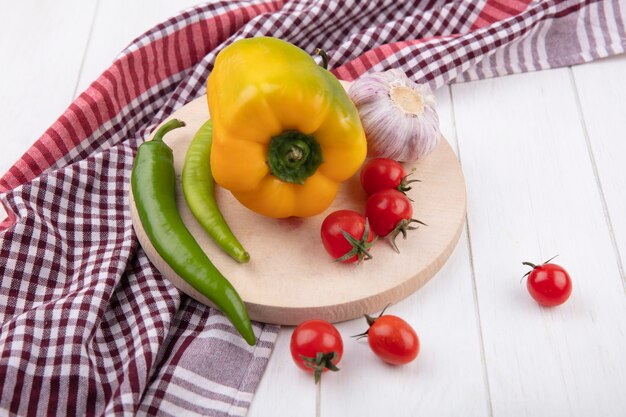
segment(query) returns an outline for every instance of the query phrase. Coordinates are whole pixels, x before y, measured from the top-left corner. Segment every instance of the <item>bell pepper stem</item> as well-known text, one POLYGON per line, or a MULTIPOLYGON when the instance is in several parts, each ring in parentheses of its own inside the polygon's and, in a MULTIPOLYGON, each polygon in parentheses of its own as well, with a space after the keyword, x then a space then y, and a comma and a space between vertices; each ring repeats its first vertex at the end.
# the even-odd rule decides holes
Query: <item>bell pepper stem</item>
POLYGON ((297 131, 286 131, 276 136, 272 137, 268 149, 268 163, 271 174, 283 181, 296 184, 303 184, 306 179, 314 174, 323 161, 322 156, 321 147, 314 137, 297 131))
POLYGON ((322 60, 321 66, 325 69, 328 69, 329 58, 327 54, 323 49, 319 48, 318 47, 315 51, 315 55, 321 56, 322 60))
POLYGON ((304 140, 300 140, 293 141, 286 154, 286 163, 291 166, 298 166, 305 162, 311 152, 311 148, 304 140))

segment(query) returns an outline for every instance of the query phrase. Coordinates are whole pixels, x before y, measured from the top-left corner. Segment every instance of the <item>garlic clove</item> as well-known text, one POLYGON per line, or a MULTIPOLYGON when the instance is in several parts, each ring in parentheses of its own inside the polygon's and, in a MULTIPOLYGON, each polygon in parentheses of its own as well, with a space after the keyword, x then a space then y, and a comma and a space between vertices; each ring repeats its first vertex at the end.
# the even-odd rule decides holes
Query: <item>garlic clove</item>
POLYGON ((401 70, 392 69, 387 71, 368 74, 362 76, 353 82, 349 89, 348 93, 358 110, 367 139, 369 157, 383 157, 405 162, 413 162, 427 155, 438 145, 441 136, 435 98, 428 85, 414 83, 401 70))

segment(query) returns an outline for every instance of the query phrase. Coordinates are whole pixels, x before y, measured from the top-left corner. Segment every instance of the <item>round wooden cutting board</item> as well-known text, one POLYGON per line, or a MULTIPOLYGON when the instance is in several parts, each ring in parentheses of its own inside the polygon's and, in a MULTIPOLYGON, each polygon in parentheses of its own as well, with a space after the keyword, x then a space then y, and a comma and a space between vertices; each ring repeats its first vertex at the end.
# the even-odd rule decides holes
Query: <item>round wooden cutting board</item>
MULTIPOLYGON (((443 265, 455 247, 464 225, 466 208, 465 185, 461 168, 453 150, 444 138, 432 153, 415 164, 416 171, 413 177, 422 180, 407 194, 413 199, 414 217, 428 224, 410 232, 406 241, 400 235, 397 241, 401 254, 396 253, 387 241, 381 240, 370 250, 374 258, 359 264, 341 264, 333 262, 322 246, 320 235, 320 224, 330 212, 340 209, 351 209, 364 213, 366 196, 360 186, 358 173, 342 185, 336 199, 327 211, 315 217, 276 220, 259 215, 242 206, 227 190, 216 186, 216 198, 226 220, 252 258, 248 264, 239 264, 219 249, 196 221, 185 202, 180 181, 186 150, 196 131, 209 118, 206 95, 193 101, 170 116, 185 121, 186 126, 172 131, 165 136, 165 141, 173 150, 178 183, 177 194, 178 206, 184 222, 215 265, 233 284, 246 304, 252 320, 285 325, 296 325, 307 319, 318 318, 333 322, 344 321, 377 311, 408 296, 426 283, 443 265)), ((180 278, 161 258, 147 237, 139 220, 131 191, 130 200, 132 220, 140 242, 152 262, 166 278, 182 291, 204 304, 212 304, 180 278)))

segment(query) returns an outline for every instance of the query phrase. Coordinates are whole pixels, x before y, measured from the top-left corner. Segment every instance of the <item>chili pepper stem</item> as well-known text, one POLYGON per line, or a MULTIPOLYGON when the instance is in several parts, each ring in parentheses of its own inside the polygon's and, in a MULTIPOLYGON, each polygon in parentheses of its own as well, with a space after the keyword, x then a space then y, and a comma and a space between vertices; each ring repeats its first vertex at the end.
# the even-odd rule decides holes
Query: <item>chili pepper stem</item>
POLYGON ((184 127, 186 123, 178 119, 172 119, 161 126, 157 131, 153 139, 151 140, 158 142, 163 142, 163 136, 172 130, 177 128, 184 127))

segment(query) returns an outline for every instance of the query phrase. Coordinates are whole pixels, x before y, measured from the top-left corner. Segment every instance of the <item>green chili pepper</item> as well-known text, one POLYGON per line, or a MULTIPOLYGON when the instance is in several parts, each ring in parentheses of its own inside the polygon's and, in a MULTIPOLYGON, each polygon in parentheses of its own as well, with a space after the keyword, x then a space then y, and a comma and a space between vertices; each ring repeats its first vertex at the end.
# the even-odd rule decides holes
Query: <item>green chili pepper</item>
POLYGON ((236 261, 243 263, 250 261, 250 254, 246 252, 229 227, 219 209, 214 196, 214 181, 211 170, 210 161, 212 138, 212 121, 208 120, 197 132, 187 150, 182 176, 182 183, 184 195, 188 206, 197 220, 217 244, 236 261))
POLYGON ((221 310, 250 345, 254 345, 256 340, 246 308, 236 290, 211 262, 184 224, 177 208, 176 199, 176 177, 174 168, 172 151, 163 141, 163 136, 169 131, 184 126, 184 122, 174 119, 161 126, 155 135, 153 140, 145 142, 139 147, 134 163, 131 180, 131 184, 137 210, 143 227, 150 240, 160 255, 175 272, 199 292, 210 300, 221 310))

